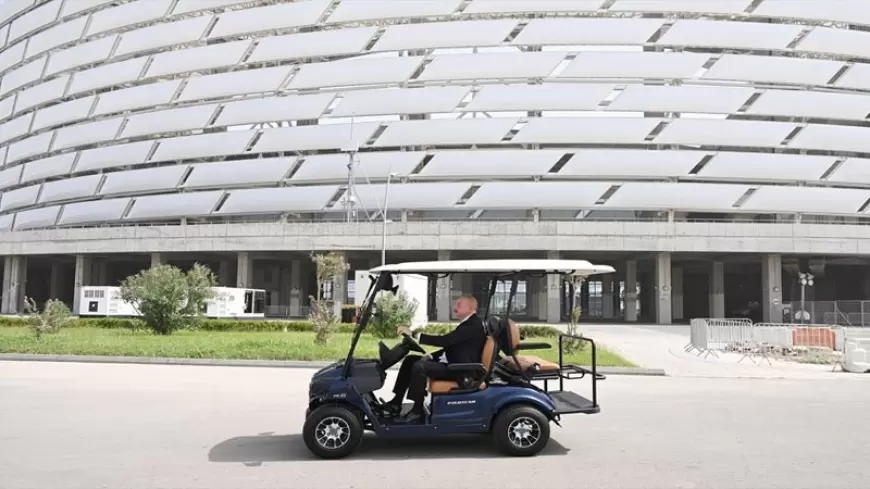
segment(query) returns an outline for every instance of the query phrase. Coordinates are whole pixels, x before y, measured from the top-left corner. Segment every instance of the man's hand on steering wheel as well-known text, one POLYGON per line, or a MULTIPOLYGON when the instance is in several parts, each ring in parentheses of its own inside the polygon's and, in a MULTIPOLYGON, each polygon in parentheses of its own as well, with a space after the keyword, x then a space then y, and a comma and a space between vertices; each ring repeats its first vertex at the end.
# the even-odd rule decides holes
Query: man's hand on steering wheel
POLYGON ((413 332, 410 327, 406 326, 399 326, 397 329, 397 334, 402 335, 406 335, 413 338, 413 332))

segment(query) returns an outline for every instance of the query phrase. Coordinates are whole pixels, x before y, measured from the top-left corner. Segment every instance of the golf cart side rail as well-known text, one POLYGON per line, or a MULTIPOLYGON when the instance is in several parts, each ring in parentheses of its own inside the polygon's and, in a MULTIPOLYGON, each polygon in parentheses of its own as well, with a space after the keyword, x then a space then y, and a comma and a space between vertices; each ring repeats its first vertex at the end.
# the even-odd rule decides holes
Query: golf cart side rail
POLYGON ((594 407, 598 407, 597 396, 597 380, 605 380, 605 376, 597 373, 597 347, 595 341, 590 338, 579 336, 563 334, 559 336, 559 390, 564 392, 564 380, 583 379, 587 374, 591 374, 592 388, 592 402, 594 407), (564 365, 563 343, 565 338, 587 342, 591 345, 591 370, 585 367, 572 364, 564 365))

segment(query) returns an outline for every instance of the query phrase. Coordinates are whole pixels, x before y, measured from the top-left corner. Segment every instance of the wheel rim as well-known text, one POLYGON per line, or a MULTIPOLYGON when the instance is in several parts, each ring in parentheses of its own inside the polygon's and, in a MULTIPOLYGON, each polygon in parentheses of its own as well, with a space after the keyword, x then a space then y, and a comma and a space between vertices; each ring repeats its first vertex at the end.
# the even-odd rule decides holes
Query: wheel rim
POLYGON ((519 448, 528 448, 535 445, 541 439, 541 428, 537 421, 529 417, 519 417, 511 422, 508 428, 508 438, 513 445, 519 448))
POLYGON ((335 450, 344 447, 348 442, 350 438, 351 432, 349 425, 343 418, 333 416, 325 418, 319 422, 315 429, 315 437, 318 444, 322 447, 329 450, 335 450))

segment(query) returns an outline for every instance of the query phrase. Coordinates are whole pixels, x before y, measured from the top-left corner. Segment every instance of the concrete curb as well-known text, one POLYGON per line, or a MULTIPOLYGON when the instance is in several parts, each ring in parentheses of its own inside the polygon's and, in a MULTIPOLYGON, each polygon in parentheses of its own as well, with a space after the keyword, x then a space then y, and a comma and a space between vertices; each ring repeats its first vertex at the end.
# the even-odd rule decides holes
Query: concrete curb
MULTIPOLYGON (((230 360, 183 358, 110 356, 59 355, 37 354, 16 354, 0 354, 0 361, 64 362, 71 363, 141 364, 148 365, 220 366, 245 367, 288 368, 320 368, 328 366, 333 362, 300 361, 278 360, 230 360)), ((604 375, 666 376, 665 370, 661 369, 626 367, 599 367, 598 372, 604 375)), ((390 369, 396 370, 397 366, 390 369)))

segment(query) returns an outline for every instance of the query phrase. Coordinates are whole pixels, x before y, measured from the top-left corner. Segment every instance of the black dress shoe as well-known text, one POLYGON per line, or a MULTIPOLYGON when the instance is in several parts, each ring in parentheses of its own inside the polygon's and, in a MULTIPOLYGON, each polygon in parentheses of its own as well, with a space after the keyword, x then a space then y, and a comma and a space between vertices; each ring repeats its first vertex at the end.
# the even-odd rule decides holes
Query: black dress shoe
POLYGON ((406 423, 411 424, 421 424, 425 421, 425 416, 421 413, 412 411, 407 414, 403 419, 406 423))

